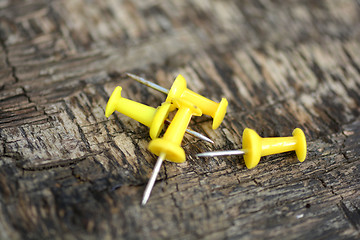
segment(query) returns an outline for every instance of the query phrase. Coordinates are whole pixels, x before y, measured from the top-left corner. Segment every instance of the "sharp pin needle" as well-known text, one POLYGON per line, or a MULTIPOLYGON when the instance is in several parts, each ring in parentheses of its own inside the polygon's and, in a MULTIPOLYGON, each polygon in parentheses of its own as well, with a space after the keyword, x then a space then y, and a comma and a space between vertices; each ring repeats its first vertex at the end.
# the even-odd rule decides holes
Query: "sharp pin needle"
POLYGON ((145 85, 156 90, 165 94, 168 94, 169 92, 169 90, 158 85, 143 78, 136 75, 130 73, 126 73, 129 77, 145 85))
MULTIPOLYGON (((211 143, 214 144, 214 141, 207 137, 193 130, 187 128, 186 131, 187 133, 200 139, 211 143)), ((172 122, 168 119, 167 119, 164 121, 168 124, 169 124, 172 122)))
POLYGON ((221 151, 207 152, 196 154, 197 157, 212 157, 216 156, 233 155, 244 155, 246 153, 245 150, 241 149, 237 150, 231 150, 221 151))
POLYGON ((164 160, 166 156, 166 154, 164 153, 160 153, 154 168, 151 176, 148 182, 144 192, 143 197, 141 204, 142 205, 144 206, 147 202, 149 198, 155 182, 158 174, 160 170, 162 163, 164 160))

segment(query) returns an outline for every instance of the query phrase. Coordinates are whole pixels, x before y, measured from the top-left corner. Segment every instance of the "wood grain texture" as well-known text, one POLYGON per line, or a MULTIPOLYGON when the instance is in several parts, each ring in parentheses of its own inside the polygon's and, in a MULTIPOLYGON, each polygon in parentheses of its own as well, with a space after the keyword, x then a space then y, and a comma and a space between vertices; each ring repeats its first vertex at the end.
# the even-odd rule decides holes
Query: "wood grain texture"
POLYGON ((0 239, 355 239, 360 237, 360 43, 360 1, 295 1, 231 0, 221 1, 93 0, 48 0, 16 1, 0 0, 0 239), (188 158, 184 164, 164 163, 148 204, 140 207, 141 198, 156 159, 146 148, 150 140, 147 128, 123 115, 114 113, 108 120, 104 115, 107 101, 115 86, 122 85, 124 97, 155 107, 166 97, 127 78, 125 72, 136 73, 169 89, 176 74, 181 73, 187 80, 190 89, 216 101, 225 96, 229 102, 228 113, 219 129, 211 130, 212 119, 205 116, 194 118, 189 127, 207 135, 215 141, 214 146, 185 135, 183 146, 188 158), (245 127, 253 128, 262 136, 288 136, 296 126, 303 129, 308 139, 308 158, 300 164, 293 152, 264 157, 256 168, 248 171, 241 157, 195 158, 196 153, 212 150, 241 148, 241 135, 245 127))

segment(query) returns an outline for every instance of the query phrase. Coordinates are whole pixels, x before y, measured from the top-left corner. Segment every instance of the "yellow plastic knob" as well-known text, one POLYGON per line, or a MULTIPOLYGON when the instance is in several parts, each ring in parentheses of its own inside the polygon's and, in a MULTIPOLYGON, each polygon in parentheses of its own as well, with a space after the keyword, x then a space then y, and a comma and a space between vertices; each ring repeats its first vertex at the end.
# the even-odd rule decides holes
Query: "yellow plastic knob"
POLYGON ((171 123, 167 129, 163 137, 161 138, 154 139, 149 143, 148 148, 151 152, 158 156, 162 153, 165 153, 166 155, 165 159, 172 162, 181 163, 185 161, 186 159, 184 150, 181 147, 181 143, 185 132, 190 121, 192 116, 201 116, 202 114, 201 110, 196 106, 190 102, 186 100, 179 98, 175 98, 173 101, 174 106, 178 108, 178 110, 171 123))
MULTIPOLYGON (((212 128, 215 129, 219 127, 224 118, 228 104, 228 101, 224 98, 222 98, 221 102, 217 103, 198 94, 188 89, 185 78, 181 75, 178 75, 173 84, 169 92, 167 97, 166 102, 171 102, 175 98, 181 98, 189 101, 200 108, 203 114, 209 115, 213 117, 213 121, 212 128)), ((175 109, 173 107, 171 110, 175 109)))
POLYGON ((153 140, 158 137, 163 128, 165 119, 166 119, 170 111, 171 103, 164 103, 159 107, 155 109, 155 108, 124 98, 121 95, 122 88, 119 86, 115 88, 115 89, 110 97, 106 107, 105 114, 106 117, 109 117, 115 110, 141 123, 150 128, 150 136, 153 140))
POLYGON ((246 166, 250 169, 256 166, 259 162, 261 157, 274 154, 291 151, 295 151, 298 159, 301 162, 305 161, 307 149, 306 140, 305 136, 302 130, 298 128, 294 129, 292 137, 281 137, 265 138, 261 138, 253 129, 245 128, 243 134, 242 145, 245 152, 244 159, 246 166))

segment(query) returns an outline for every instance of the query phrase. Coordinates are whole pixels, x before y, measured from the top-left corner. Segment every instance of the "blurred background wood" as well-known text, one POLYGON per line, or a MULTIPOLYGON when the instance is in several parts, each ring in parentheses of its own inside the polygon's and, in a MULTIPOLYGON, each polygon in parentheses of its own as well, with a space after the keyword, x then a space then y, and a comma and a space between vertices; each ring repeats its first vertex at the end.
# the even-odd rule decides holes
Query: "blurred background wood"
POLYGON ((260 239, 354 239, 360 237, 360 152, 358 143, 360 139, 360 1, 289 1, 237 0, 215 1, 189 0, 185 1, 127 0, 120 1, 52 0, 14 1, 0 0, 0 239, 260 239), (228 114, 218 130, 211 130, 212 119, 205 116, 192 119, 191 128, 207 135, 215 141, 214 146, 186 135, 183 145, 188 157, 185 164, 164 163, 147 207, 140 207, 141 198, 156 159, 146 148, 149 141, 147 128, 120 114, 114 114, 107 120, 103 114, 107 101, 115 86, 122 85, 124 97, 157 107, 166 97, 125 77, 125 71, 138 74, 169 89, 175 76, 180 73, 186 78, 190 89, 216 101, 225 96, 229 101, 228 114), (200 159, 193 156, 197 153, 212 150, 241 148, 241 132, 246 127, 254 128, 261 136, 289 136, 295 127, 303 128, 308 140, 308 156, 305 162, 299 164, 293 152, 263 158, 256 168, 247 170, 241 157, 228 157, 200 159))

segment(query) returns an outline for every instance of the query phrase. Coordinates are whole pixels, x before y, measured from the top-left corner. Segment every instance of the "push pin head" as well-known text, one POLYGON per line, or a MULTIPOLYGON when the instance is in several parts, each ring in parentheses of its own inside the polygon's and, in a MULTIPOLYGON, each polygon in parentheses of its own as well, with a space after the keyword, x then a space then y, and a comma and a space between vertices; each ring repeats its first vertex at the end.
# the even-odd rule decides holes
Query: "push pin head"
MULTIPOLYGON (((127 73, 128 76, 137 81, 145 85, 163 93, 168 94, 166 101, 171 102, 175 98, 181 98, 191 102, 196 105, 200 108, 203 114, 209 115, 213 117, 213 121, 212 128, 215 129, 219 127, 224 118, 228 104, 228 101, 224 98, 222 98, 221 102, 217 103, 198 94, 188 89, 187 88, 186 80, 182 75, 178 75, 173 84, 170 90, 166 89, 140 77, 129 73, 127 73)), ((175 110, 175 107, 172 107, 171 110, 175 110)))
POLYGON ((117 102, 122 98, 121 94, 122 88, 119 86, 117 86, 114 90, 109 99, 106 106, 105 115, 107 118, 116 110, 117 106, 117 102))
POLYGON ((295 151, 299 161, 302 162, 305 160, 306 156, 307 148, 305 135, 301 129, 297 128, 293 131, 293 137, 284 137, 262 138, 252 129, 246 128, 243 133, 243 137, 242 141, 243 149, 237 150, 223 151, 213 152, 209 152, 197 154, 197 156, 202 157, 218 156, 227 155, 244 155, 244 159, 246 166, 250 169, 255 167, 259 162, 261 157, 274 154, 291 151, 295 151))
POLYGON ((186 129, 190 121, 192 115, 201 116, 201 110, 190 102, 182 99, 173 99, 173 104, 179 108, 178 111, 172 121, 162 138, 155 139, 150 142, 148 148, 151 152, 159 156, 161 152, 166 154, 166 159, 173 162, 180 163, 184 162, 186 158, 184 150, 181 147, 181 143, 186 129))
POLYGON ((274 154, 291 151, 295 151, 300 162, 304 162, 306 155, 306 141, 304 133, 301 129, 297 128, 293 131, 293 137, 281 137, 265 138, 261 138, 253 129, 246 128, 243 133, 243 141, 242 139, 243 148, 245 151, 244 159, 246 166, 250 169, 256 166, 259 162, 261 157, 274 154))
POLYGON ((105 114, 106 117, 109 117, 115 110, 127 116, 132 118, 150 128, 150 136, 153 140, 158 137, 163 128, 165 119, 166 119, 169 113, 171 104, 169 103, 164 103, 156 109, 152 107, 124 98, 121 95, 122 88, 119 86, 115 88, 115 89, 110 97, 106 107, 105 114))
POLYGON ((215 129, 219 127, 224 118, 228 104, 228 101, 224 98, 222 98, 221 102, 217 103, 198 94, 192 91, 187 88, 187 84, 185 78, 179 74, 176 78, 168 94, 166 101, 171 102, 175 98, 182 98, 193 103, 193 104, 198 106, 201 110, 203 114, 209 115, 213 117, 213 121, 212 128, 215 129))

